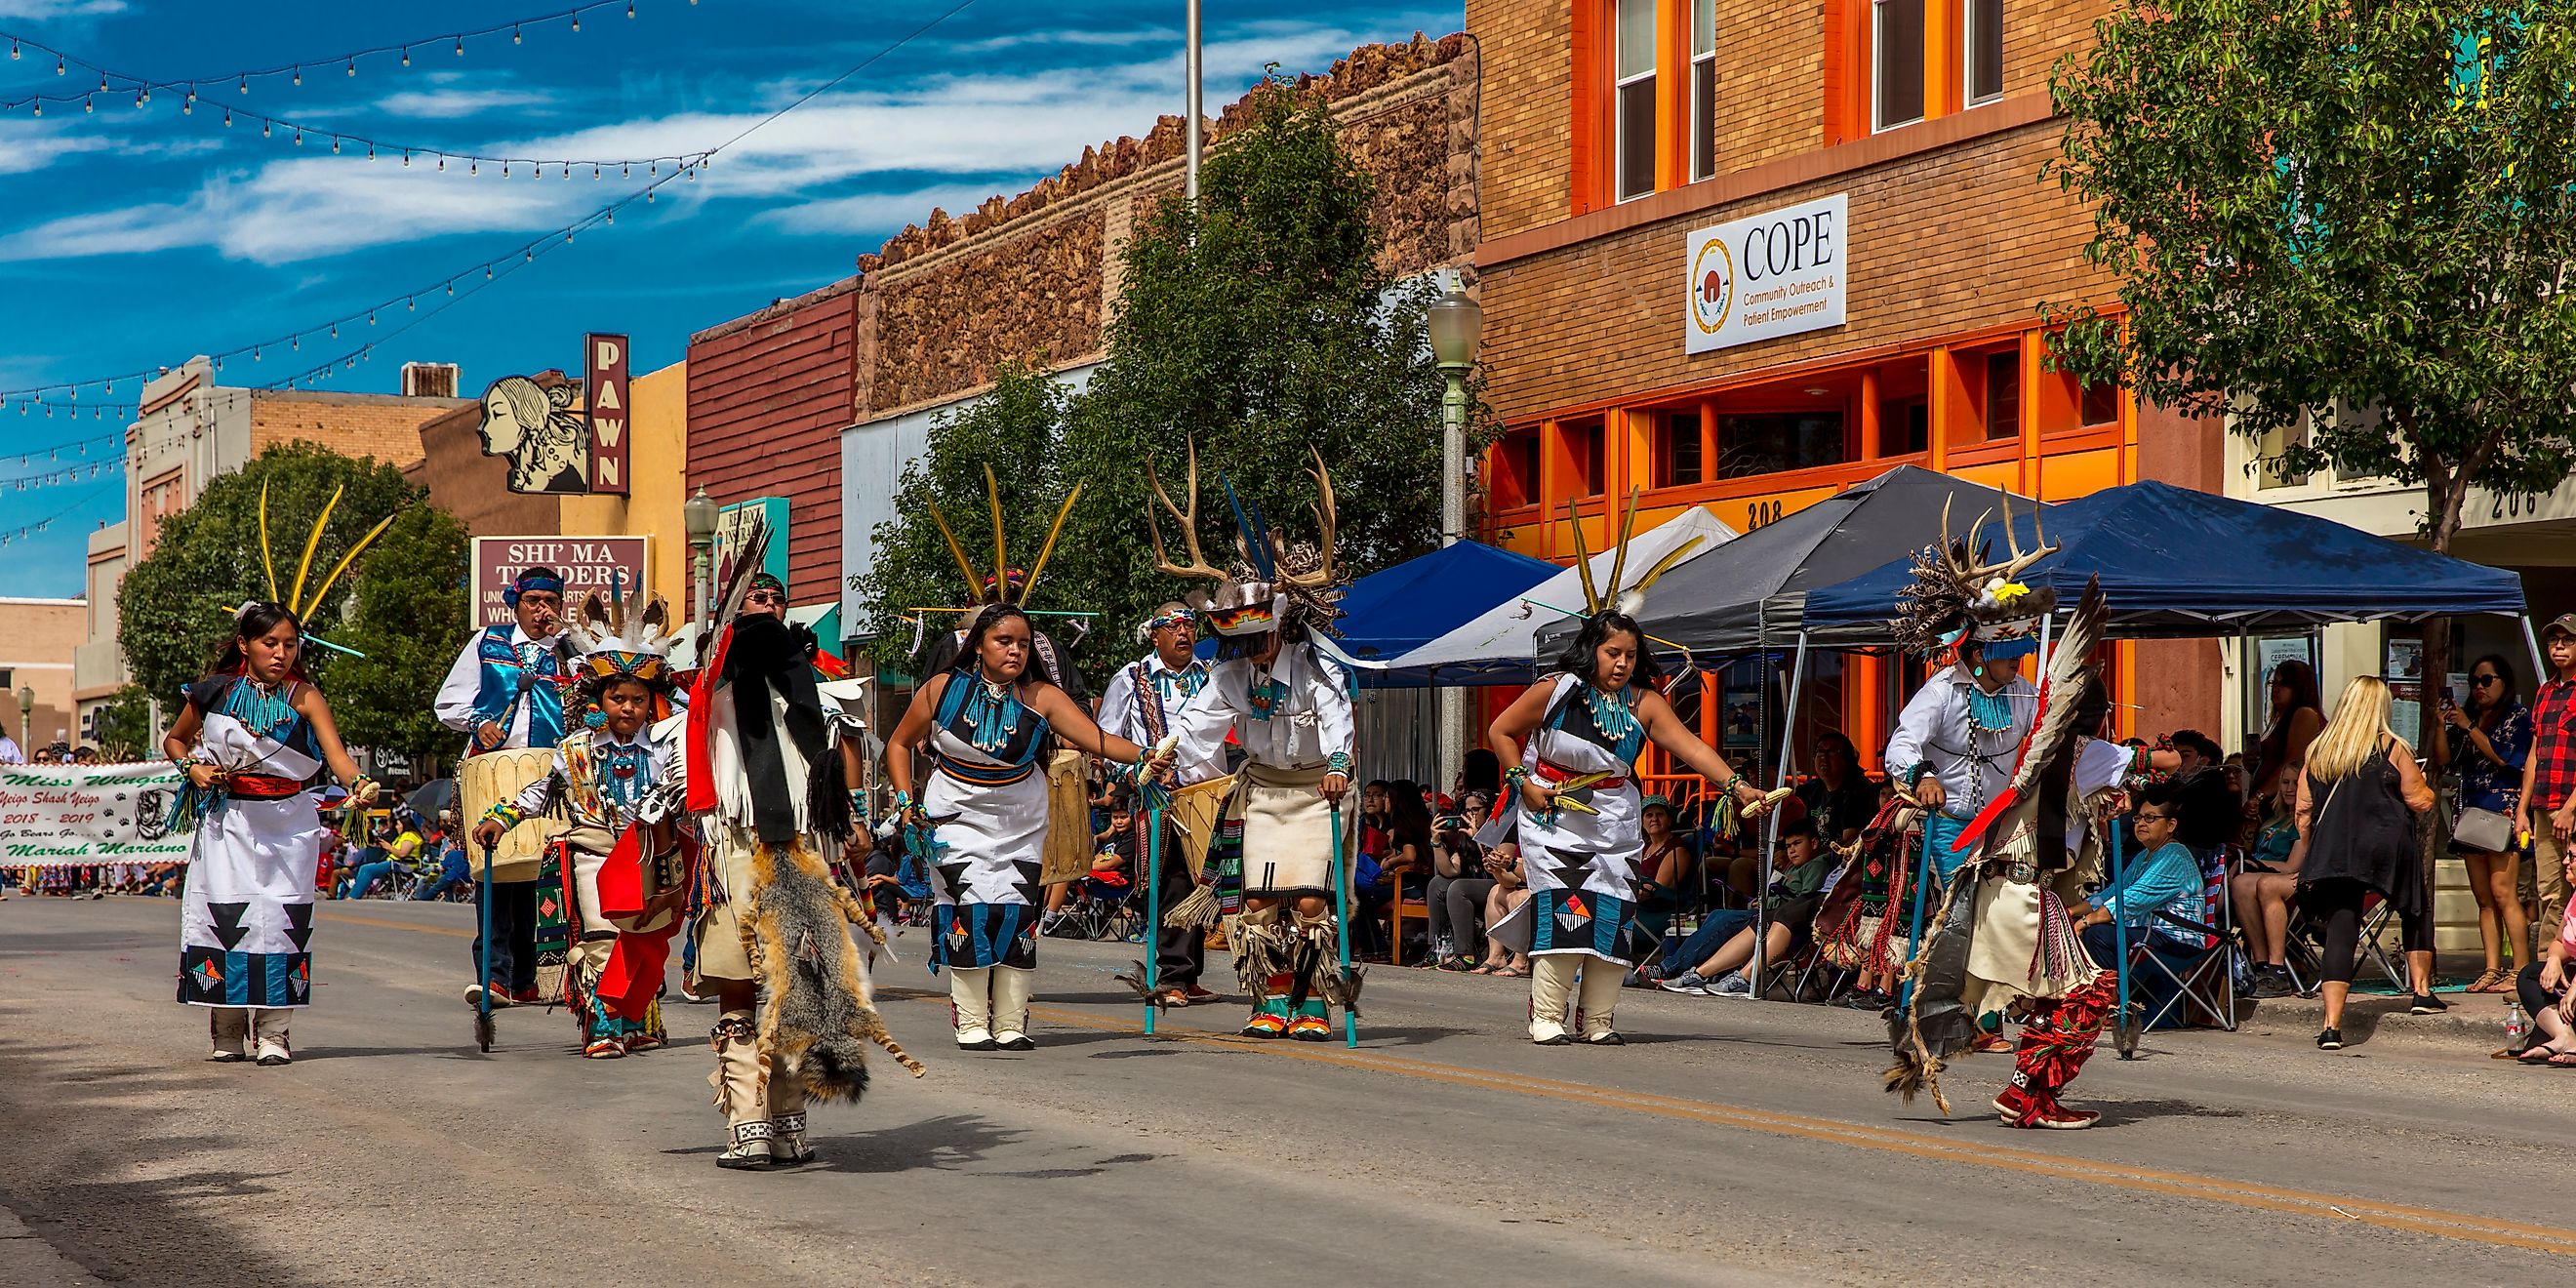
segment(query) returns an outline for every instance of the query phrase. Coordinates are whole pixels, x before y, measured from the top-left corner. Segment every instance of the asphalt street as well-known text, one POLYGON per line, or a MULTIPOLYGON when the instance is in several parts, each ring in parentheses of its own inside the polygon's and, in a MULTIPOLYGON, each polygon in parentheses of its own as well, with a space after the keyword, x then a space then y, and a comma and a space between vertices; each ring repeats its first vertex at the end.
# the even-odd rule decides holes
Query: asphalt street
POLYGON ((475 1053, 460 996, 473 909, 460 905, 324 904, 316 937, 316 1005, 295 1020, 293 1066, 206 1065, 203 1016, 174 1004, 176 901, 8 899, 0 915, 0 1284, 535 1284, 585 1282, 1052 1285, 1958 1283, 2543 1283, 2576 1270, 2576 1203, 2564 1182, 2576 1076, 2488 1061, 2489 1034, 2392 1018, 2343 1054, 2316 1053, 2297 1018, 2239 1033, 2151 1034, 2139 1061, 2097 1055, 2074 1098, 2106 1115, 2091 1132, 2008 1132, 1982 1109, 2010 1071, 2005 1057, 1974 1057, 1952 1073, 1953 1118, 1880 1092, 1884 1053, 1873 1017, 1814 1007, 1627 993, 1623 1049, 1537 1048, 1525 1041, 1521 982, 1373 969, 1359 1049, 1235 1038, 1235 1004, 1173 1012, 1145 1039, 1132 993, 1108 977, 1133 955, 1122 945, 1045 942, 1032 1054, 956 1053, 916 930, 877 978, 891 1028, 930 1071, 917 1081, 883 1059, 864 1102, 815 1110, 819 1163, 794 1172, 723 1172, 702 1007, 672 1007, 673 1048, 613 1062, 579 1061, 562 1013, 508 1012, 491 1055, 475 1053))

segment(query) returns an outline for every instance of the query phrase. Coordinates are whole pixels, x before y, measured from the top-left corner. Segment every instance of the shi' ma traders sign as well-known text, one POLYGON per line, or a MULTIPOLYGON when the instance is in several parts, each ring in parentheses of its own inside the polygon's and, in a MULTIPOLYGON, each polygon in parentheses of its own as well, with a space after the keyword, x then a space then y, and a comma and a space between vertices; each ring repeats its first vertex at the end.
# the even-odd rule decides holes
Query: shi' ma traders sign
POLYGON ((1839 326, 1846 322, 1847 194, 1837 194, 1692 232, 1687 239, 1689 282, 1686 321, 1686 353, 1709 352, 1755 341, 1839 326))

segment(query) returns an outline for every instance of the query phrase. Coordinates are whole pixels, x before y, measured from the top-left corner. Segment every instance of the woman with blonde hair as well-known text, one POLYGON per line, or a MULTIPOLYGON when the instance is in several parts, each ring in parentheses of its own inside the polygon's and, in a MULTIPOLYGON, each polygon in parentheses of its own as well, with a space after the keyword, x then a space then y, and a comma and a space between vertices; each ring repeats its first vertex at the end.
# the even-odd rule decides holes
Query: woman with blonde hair
POLYGON ((2436 798, 2408 744, 2389 728, 2390 691, 2380 678, 2362 675, 2349 682, 2330 721, 2309 747, 2296 789, 2295 814, 2304 859, 2294 853, 2302 907, 2325 923, 2323 977, 2324 1020, 2316 1045, 2322 1050, 2342 1049, 2341 1018, 2356 964, 2363 907, 2368 895, 2377 894, 2393 908, 2400 923, 2416 1015, 2448 1009, 2432 995, 2430 899, 2412 817, 2431 809, 2436 798))

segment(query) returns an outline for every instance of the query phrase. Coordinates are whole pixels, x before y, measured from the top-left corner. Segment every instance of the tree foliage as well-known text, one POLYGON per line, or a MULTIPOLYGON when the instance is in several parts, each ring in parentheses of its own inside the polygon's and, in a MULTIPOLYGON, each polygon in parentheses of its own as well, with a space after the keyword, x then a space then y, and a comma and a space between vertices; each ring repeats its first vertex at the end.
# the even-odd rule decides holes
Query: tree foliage
MULTIPOLYGON (((213 479, 190 506, 162 524, 151 552, 127 573, 119 593, 119 640, 134 679, 170 707, 181 688, 199 678, 232 628, 232 610, 247 597, 272 598, 261 552, 260 504, 263 484, 268 488, 268 523, 280 601, 290 596, 304 543, 336 488, 346 488, 321 535, 307 580, 307 594, 376 522, 423 497, 392 465, 349 458, 308 442, 274 445, 236 472, 213 479)), ((336 641, 352 580, 344 574, 311 617, 310 629, 336 641)), ((307 659, 318 680, 329 673, 335 655, 315 648, 307 659)))
POLYGON ((159 758, 160 751, 151 745, 151 717, 148 694, 141 685, 129 683, 118 691, 101 709, 97 730, 97 743, 103 760, 112 763, 126 763, 159 758))
POLYGON ((2195 415, 2230 414, 2235 431, 2253 438, 2305 426, 2277 455, 2284 468, 2386 476, 2425 487, 2424 529, 2436 549, 2447 549, 2471 486, 2520 495, 2552 490, 2575 464, 2576 303, 2562 290, 2576 255, 2575 23, 2540 20, 2532 6, 2467 7, 2435 0, 2128 0, 2097 28, 2096 47, 2057 66, 2051 93, 2070 121, 2053 176, 2096 211, 2088 260, 2119 275, 2121 311, 2059 307, 2061 360, 2089 379, 2125 378, 2142 398, 2195 415))
MULTIPOLYGON (((853 579, 867 614, 859 629, 873 636, 870 652, 880 667, 904 674, 917 673, 916 630, 908 609, 972 605, 981 587, 970 586, 929 512, 936 504, 979 572, 990 575, 993 558, 992 526, 984 470, 990 468, 1000 496, 1010 562, 1024 569, 1032 566, 1066 490, 1056 483, 1054 461, 1071 400, 1067 390, 1033 363, 1005 363, 988 395, 936 419, 927 437, 926 451, 905 468, 896 496, 896 521, 877 527, 872 564, 853 579)), ((1034 607, 1061 601, 1066 552, 1061 542, 1043 573, 1034 607)), ((950 629, 954 618, 941 616, 924 621, 921 632, 950 629)), ((1051 629, 1050 633, 1069 641, 1069 633, 1051 629)))
MULTIPOLYGON (((2098 26, 2093 50, 2061 60, 2050 80, 2056 106, 2069 117, 2062 157, 2047 168, 2065 190, 2095 205, 2087 260, 2118 275, 2120 311, 2056 306, 2059 359, 2088 380, 2125 379, 2142 399, 2195 415, 2229 415, 2234 432, 2259 439, 2284 431, 2271 457, 2283 468, 2385 476, 2424 488, 2421 526, 2434 550, 2448 551, 2472 487, 2507 496, 2549 492, 2576 466, 2576 302, 2566 291, 2576 256, 2576 30, 2562 5, 2465 6, 2436 0, 2126 0, 2098 26)), ((2448 632, 2427 632, 2425 674, 2447 673, 2448 632)))
POLYGON ((333 666, 329 695, 340 730, 350 742, 418 758, 455 745, 458 737, 436 721, 431 702, 468 631, 468 532, 453 515, 425 503, 403 511, 363 558, 346 643, 367 657, 339 659, 333 666))
MULTIPOLYGON (((1224 562, 1232 545, 1222 479, 1295 538, 1314 536, 1312 452, 1329 463, 1339 503, 1339 555, 1347 573, 1359 575, 1430 550, 1438 540, 1442 380, 1428 353, 1424 312, 1437 290, 1428 280, 1398 284, 1381 262, 1382 236, 1372 222, 1373 183, 1342 144, 1324 100, 1276 77, 1255 93, 1249 122, 1220 139, 1205 161, 1197 206, 1173 193, 1141 214, 1122 252, 1121 293, 1100 365, 1081 394, 1062 392, 1033 367, 1004 371, 990 396, 934 428, 927 457, 906 472, 894 522, 879 528, 877 564, 859 575, 880 660, 904 670, 913 628, 895 617, 904 606, 959 603, 959 576, 921 501, 936 497, 979 564, 991 558, 980 465, 989 459, 1002 483, 1016 562, 1025 566, 1061 498, 1077 483, 1084 491, 1032 602, 1033 608, 1098 611, 1098 627, 1073 650, 1094 675, 1134 650, 1128 626, 1186 587, 1155 571, 1145 532, 1148 460, 1179 500, 1187 443, 1195 439, 1200 463, 1200 533, 1211 560, 1224 562)), ((1477 402, 1470 450, 1491 439, 1490 417, 1477 402)), ((1070 646, 1072 633, 1042 618, 1040 626, 1070 646)), ((1179 558, 1180 534, 1165 517, 1164 537, 1179 558)))

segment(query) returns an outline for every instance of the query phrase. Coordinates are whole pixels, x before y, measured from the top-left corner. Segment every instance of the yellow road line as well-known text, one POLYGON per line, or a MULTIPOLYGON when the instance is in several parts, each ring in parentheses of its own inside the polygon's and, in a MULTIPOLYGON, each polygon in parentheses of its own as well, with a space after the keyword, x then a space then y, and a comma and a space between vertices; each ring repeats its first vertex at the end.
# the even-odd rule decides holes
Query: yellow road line
MULTIPOLYGON (((2396 1230, 2576 1257, 2576 1234, 2558 1228, 2219 1177, 2083 1160, 1994 1143, 1966 1143, 1914 1131, 1586 1085, 1520 1074, 1501 1074, 1364 1050, 1253 1039, 1205 1030, 1165 1028, 1157 1038, 1412 1078, 1481 1090, 1506 1092, 1941 1161, 2290 1214, 2353 1221, 2396 1230)), ((1112 1021, 1059 1006, 1039 1005, 1032 1012, 1051 1022, 1098 1032, 1137 1032, 1141 1022, 1112 1021)), ((472 931, 333 912, 326 920, 471 939, 472 931)), ((881 998, 946 1005, 945 993, 892 987, 875 990, 881 998)))

